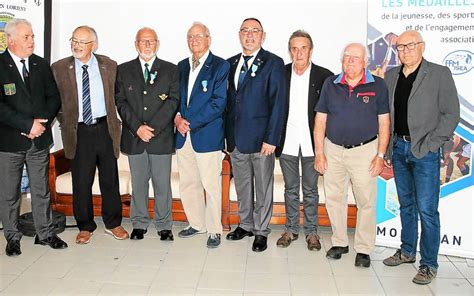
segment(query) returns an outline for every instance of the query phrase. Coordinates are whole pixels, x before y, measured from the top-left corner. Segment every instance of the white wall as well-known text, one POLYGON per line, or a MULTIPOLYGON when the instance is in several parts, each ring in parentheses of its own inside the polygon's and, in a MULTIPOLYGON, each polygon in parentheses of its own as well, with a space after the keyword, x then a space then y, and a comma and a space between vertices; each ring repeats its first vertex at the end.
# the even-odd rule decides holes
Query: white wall
POLYGON ((250 17, 256 17, 260 19, 268 36, 263 47, 281 56, 286 62, 290 62, 287 50, 287 41, 292 32, 298 29, 303 29, 311 33, 315 46, 313 61, 336 72, 340 69, 340 53, 344 45, 352 41, 366 43, 367 4, 365 0, 332 1, 328 0, 240 0, 204 0, 200 1, 184 0, 127 1, 95 0, 62 0, 53 2, 52 39, 52 62, 70 55, 69 39, 74 28, 85 24, 95 28, 99 36, 99 53, 107 55, 120 63, 133 59, 137 56, 134 46, 135 33, 140 27, 147 26, 154 28, 158 33, 161 45, 157 55, 161 58, 176 63, 189 55, 186 40, 186 33, 193 21, 201 21, 209 27, 212 37, 211 51, 223 58, 227 58, 241 51, 238 36, 238 30, 243 19, 250 17))

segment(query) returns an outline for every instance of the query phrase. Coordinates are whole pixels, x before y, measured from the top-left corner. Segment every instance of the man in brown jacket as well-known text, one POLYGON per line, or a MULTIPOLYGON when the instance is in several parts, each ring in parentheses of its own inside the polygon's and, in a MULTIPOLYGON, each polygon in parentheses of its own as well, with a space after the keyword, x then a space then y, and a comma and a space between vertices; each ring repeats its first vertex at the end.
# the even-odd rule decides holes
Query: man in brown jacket
POLYGON ((122 210, 119 189, 117 164, 116 160, 119 156, 120 134, 120 122, 117 117, 114 96, 114 89, 117 63, 106 56, 98 55, 93 53, 97 48, 97 34, 93 28, 86 26, 80 26, 74 30, 70 42, 73 56, 62 59, 51 66, 61 95, 62 107, 58 115, 66 158, 71 159, 71 166, 73 189, 73 212, 80 232, 77 236, 76 243, 81 244, 87 244, 97 226, 93 219, 92 188, 97 166, 99 174, 99 182, 102 198, 102 216, 106 229, 105 231, 120 240, 128 238, 128 232, 121 226, 122 210))

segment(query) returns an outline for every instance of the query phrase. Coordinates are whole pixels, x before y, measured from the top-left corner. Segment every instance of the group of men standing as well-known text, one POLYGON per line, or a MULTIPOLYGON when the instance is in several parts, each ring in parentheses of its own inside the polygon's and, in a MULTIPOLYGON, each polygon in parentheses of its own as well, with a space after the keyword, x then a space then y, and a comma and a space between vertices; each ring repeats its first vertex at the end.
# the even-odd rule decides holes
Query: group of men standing
POLYGON ((251 250, 258 252, 266 250, 272 211, 275 155, 279 157, 285 184, 286 229, 277 242, 278 247, 287 247, 298 238, 300 229, 300 185, 303 193, 304 235, 309 250, 321 250, 321 245, 317 230, 319 196, 317 184, 318 176, 323 174, 327 208, 333 231, 332 246, 327 253, 327 258, 338 259, 350 250, 347 232, 347 185, 351 182, 358 209, 354 248, 357 253, 354 265, 368 267, 375 242, 375 213, 376 179, 385 166, 393 166, 401 210, 402 228, 402 247, 383 263, 390 266, 415 262, 418 233, 417 218, 421 219, 420 268, 413 281, 425 285, 436 276, 440 226, 438 210, 439 186, 439 148, 448 140, 459 120, 459 104, 453 79, 448 69, 423 59, 424 43, 419 32, 408 31, 399 36, 396 47, 402 64, 386 73, 385 81, 367 71, 368 53, 364 44, 352 43, 345 47, 341 59, 343 71, 337 75, 312 63, 313 41, 307 32, 298 30, 289 37, 288 48, 292 62, 285 66, 281 58, 262 48, 266 34, 260 21, 249 17, 240 25, 239 34, 242 51, 226 61, 210 52, 211 38, 209 29, 202 23, 194 23, 186 34, 191 56, 174 65, 155 56, 160 44, 156 31, 146 26, 137 32, 135 41, 138 57, 119 66, 110 58, 97 54, 98 36, 92 27, 82 26, 75 29, 70 40, 72 55, 53 64, 51 70, 45 60, 33 54, 34 38, 30 22, 14 18, 5 28, 9 46, 0 59, 0 137, 0 182, 4 189, 0 194, 0 211, 7 243, 6 255, 21 255, 18 225, 19 189, 22 167, 26 163, 31 182, 32 206, 37 234, 35 242, 57 249, 68 247, 52 230, 48 176, 49 148, 52 143, 51 124, 57 114, 60 124, 65 154, 71 161, 73 188, 73 210, 79 231, 75 243, 88 244, 97 226, 94 221, 91 189, 97 167, 102 198, 102 216, 107 232, 117 239, 126 239, 130 234, 121 226, 122 212, 118 183, 117 160, 121 151, 128 155, 132 178, 131 239, 143 239, 151 220, 148 214, 148 183, 152 181, 155 204, 153 223, 161 240, 173 240, 171 208, 171 157, 176 149, 180 179, 180 197, 190 225, 177 235, 187 238, 204 233, 208 234, 207 247, 214 248, 221 244, 221 190, 222 149, 230 153, 238 201, 240 222, 237 228, 227 234, 227 240, 239 240, 247 236, 255 236, 251 250))

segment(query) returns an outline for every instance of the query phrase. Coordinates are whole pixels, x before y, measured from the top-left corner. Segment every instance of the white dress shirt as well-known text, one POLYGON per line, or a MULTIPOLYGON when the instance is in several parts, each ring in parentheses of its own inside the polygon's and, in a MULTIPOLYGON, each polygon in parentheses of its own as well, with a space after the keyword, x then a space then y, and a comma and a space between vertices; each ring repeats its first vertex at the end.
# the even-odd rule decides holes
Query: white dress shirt
MULTIPOLYGON (((22 79, 23 81, 23 63, 21 63, 22 58, 19 57, 14 54, 9 50, 8 50, 17 68, 22 79)), ((29 72, 29 58, 25 58, 22 60, 25 60, 25 65, 28 72, 29 72)))
MULTIPOLYGON (((237 90, 238 82, 242 66, 244 62, 244 57, 243 59, 244 54, 242 53, 238 64, 235 72, 234 79, 235 87, 237 90)), ((258 50, 251 54, 252 56, 253 57, 248 60, 247 65, 250 72, 251 67, 249 66, 252 65, 254 61, 260 50, 259 48, 258 50)))
MULTIPOLYGON (((209 49, 199 60, 199 64, 193 72, 192 67, 192 55, 189 59, 190 66, 190 70, 188 84, 187 100, 187 104, 188 106, 190 100, 190 96, 198 75, 200 71, 208 57, 209 53, 209 49)), ((203 87, 202 84, 201 86, 197 86, 199 87, 203 87)))
POLYGON ((295 73, 294 68, 292 72, 290 88, 289 108, 289 112, 286 131, 285 143, 282 153, 287 155, 298 156, 300 148, 303 157, 309 157, 314 155, 311 138, 311 132, 308 123, 308 98, 310 75, 311 67, 310 65, 301 76, 295 73))

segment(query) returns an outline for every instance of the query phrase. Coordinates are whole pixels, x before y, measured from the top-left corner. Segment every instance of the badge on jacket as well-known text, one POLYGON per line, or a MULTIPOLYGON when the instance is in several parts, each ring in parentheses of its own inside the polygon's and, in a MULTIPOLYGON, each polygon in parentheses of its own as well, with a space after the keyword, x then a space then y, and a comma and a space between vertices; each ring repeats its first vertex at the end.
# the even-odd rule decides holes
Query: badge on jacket
POLYGON ((159 98, 164 101, 168 96, 167 94, 163 94, 159 95, 159 98))
POLYGON ((4 84, 4 89, 5 95, 9 96, 17 94, 16 93, 16 88, 15 83, 4 84))

